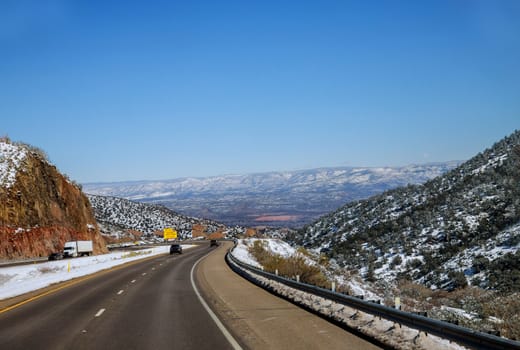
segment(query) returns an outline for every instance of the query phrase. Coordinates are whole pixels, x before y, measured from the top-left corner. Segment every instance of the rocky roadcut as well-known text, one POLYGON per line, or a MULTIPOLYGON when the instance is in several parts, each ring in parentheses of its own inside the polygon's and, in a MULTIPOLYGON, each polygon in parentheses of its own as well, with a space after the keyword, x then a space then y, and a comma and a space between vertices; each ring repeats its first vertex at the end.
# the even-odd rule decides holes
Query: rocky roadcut
POLYGON ((94 245, 94 255, 107 251, 104 240, 99 233, 90 203, 79 187, 70 181, 48 162, 43 152, 30 146, 22 144, 14 144, 5 138, 0 140, 0 162, 1 166, 0 207, 0 260, 17 259, 32 257, 47 257, 51 252, 62 251, 65 241, 82 240, 92 240, 94 245))

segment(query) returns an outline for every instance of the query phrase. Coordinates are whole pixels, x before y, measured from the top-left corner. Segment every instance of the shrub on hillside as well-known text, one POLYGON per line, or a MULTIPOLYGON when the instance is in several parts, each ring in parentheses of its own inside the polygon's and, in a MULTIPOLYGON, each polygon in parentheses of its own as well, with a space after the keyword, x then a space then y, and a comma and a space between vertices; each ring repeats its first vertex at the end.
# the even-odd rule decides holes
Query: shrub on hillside
POLYGON ((279 275, 290 278, 295 278, 295 276, 300 276, 300 280, 301 282, 325 288, 330 288, 330 283, 319 267, 308 263, 305 257, 302 253, 286 258, 285 258, 280 255, 269 252, 266 248, 265 242, 257 240, 249 247, 249 251, 261 266, 262 265, 266 271, 273 273, 278 270, 279 275))

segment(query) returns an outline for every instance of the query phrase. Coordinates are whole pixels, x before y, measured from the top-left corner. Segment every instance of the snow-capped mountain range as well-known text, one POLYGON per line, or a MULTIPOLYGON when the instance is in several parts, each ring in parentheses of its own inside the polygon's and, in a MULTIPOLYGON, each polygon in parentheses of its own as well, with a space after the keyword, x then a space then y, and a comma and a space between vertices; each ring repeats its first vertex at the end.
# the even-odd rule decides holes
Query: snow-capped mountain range
POLYGON ((410 184, 419 184, 444 173, 460 164, 457 160, 452 162, 405 166, 401 167, 337 167, 295 171, 261 173, 242 175, 228 175, 200 178, 186 178, 158 181, 147 181, 83 184, 84 191, 91 194, 120 197, 150 203, 159 203, 186 215, 211 219, 231 225, 256 226, 263 225, 296 227, 309 222, 349 201, 365 198, 389 189, 410 184))
POLYGON ((309 225, 290 238, 294 243, 318 250, 325 251, 342 266, 351 271, 359 271, 368 281, 392 281, 406 279, 432 287, 452 289, 469 284, 508 292, 520 290, 520 132, 517 131, 458 167, 421 185, 411 185, 391 190, 367 199, 349 203, 309 225))

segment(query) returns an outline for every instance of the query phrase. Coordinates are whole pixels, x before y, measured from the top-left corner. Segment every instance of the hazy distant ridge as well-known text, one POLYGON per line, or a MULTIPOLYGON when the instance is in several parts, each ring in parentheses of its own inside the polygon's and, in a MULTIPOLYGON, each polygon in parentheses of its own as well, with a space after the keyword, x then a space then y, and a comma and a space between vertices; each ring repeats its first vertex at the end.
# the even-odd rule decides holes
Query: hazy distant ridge
POLYGON ((452 161, 444 163, 436 163, 398 167, 335 167, 293 171, 260 173, 243 175, 228 175, 200 178, 186 178, 156 181, 141 181, 85 184, 83 188, 88 193, 106 196, 115 196, 138 201, 160 203, 172 209, 187 215, 219 220, 228 224, 238 224, 250 226, 271 223, 258 220, 263 216, 290 216, 289 221, 273 223, 277 225, 297 226, 309 222, 349 201, 368 197, 386 190, 409 184, 423 183, 456 167, 460 162, 452 161))

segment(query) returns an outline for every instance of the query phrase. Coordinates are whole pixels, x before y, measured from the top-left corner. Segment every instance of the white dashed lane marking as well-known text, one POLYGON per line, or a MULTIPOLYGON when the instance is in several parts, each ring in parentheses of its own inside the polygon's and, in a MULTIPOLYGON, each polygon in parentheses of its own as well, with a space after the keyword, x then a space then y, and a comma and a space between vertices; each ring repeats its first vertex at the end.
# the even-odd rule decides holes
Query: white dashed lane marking
POLYGON ((105 309, 104 308, 100 309, 96 314, 95 317, 100 317, 105 311, 105 309))

